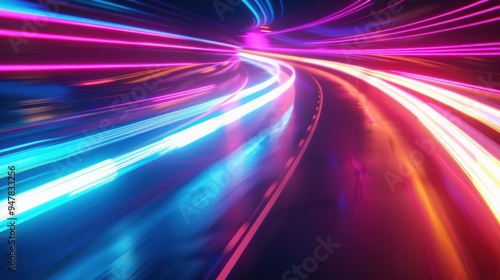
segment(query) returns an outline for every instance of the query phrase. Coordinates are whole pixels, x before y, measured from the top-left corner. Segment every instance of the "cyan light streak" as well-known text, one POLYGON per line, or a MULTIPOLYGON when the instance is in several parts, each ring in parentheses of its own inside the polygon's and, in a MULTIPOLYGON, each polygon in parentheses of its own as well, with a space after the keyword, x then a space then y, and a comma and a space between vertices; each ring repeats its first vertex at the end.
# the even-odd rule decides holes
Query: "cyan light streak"
POLYGON ((272 5, 269 0, 265 0, 262 4, 259 0, 243 0, 242 2, 247 6, 254 16, 256 21, 255 26, 252 28, 256 28, 262 25, 266 25, 269 24, 274 21, 275 15, 274 16, 274 11, 272 5))
POLYGON ((245 4, 255 17, 256 21, 254 28, 261 25, 264 21, 261 18, 259 14, 255 9, 248 1, 249 0, 243 0, 244 5, 245 4))
MULTIPOLYGON (((34 208, 49 202, 54 199, 65 195, 69 197, 90 188, 103 184, 112 180, 117 176, 117 165, 113 160, 108 159, 56 180, 42 185, 38 187, 22 193, 16 196, 16 207, 15 212, 16 216, 34 208)), ((26 220, 55 207, 63 203, 62 201, 58 201, 47 206, 38 213, 32 213, 28 215, 24 215, 18 222, 26 220)), ((4 205, 0 208, 1 214, 0 219, 3 221, 10 217, 7 213, 7 200, 1 200, 4 205)))
MULTIPOLYGON (((38 144, 43 143, 57 139, 55 138, 51 139, 47 139, 35 141, 27 143, 26 143, 8 148, 0 150, 0 154, 11 151, 38 144)), ((6 175, 3 175, 3 177, 6 177, 6 175)), ((0 161, 1 163, 1 159, 0 161)))
MULTIPOLYGON (((173 151, 196 141, 262 107, 277 98, 292 86, 295 80, 295 72, 293 68, 279 61, 280 65, 288 70, 289 74, 279 73, 288 79, 276 88, 240 106, 219 115, 203 121, 188 128, 168 136, 163 139, 141 148, 112 159, 108 159, 76 172, 17 195, 17 200, 22 201, 17 207, 18 223, 22 222, 49 210, 72 199, 74 195, 87 191, 108 182, 118 176, 138 168, 173 151), (23 215, 32 209, 37 210, 23 215), (57 202, 51 202, 57 199, 57 202)), ((259 60, 263 62, 276 63, 274 60, 249 54, 239 54, 242 58, 259 60)), ((3 199, 0 210, 0 220, 8 219, 7 201, 3 199)))
MULTIPOLYGON (((285 129, 288 125, 293 111, 293 102, 288 110, 272 125, 242 145, 226 157, 212 165, 181 188, 176 191, 172 198, 160 202, 152 208, 148 215, 132 215, 125 219, 111 230, 103 234, 102 238, 94 246, 108 249, 86 254, 83 261, 74 262, 63 268, 53 277, 59 279, 77 279, 79 275, 85 274, 91 279, 98 278, 105 273, 106 267, 98 265, 108 261, 110 252, 121 257, 127 254, 127 261, 112 264, 120 271, 133 269, 134 263, 129 259, 136 254, 138 249, 147 246, 163 246, 156 243, 152 244, 150 239, 138 238, 145 232, 149 232, 160 224, 165 224, 170 216, 182 216, 183 220, 191 225, 187 227, 178 226, 169 230, 168 234, 185 238, 190 238, 217 222, 219 217, 225 213, 231 204, 227 202, 228 193, 232 191, 231 186, 245 184, 247 195, 252 189, 250 185, 255 184, 251 178, 256 172, 255 168, 265 160, 265 151, 270 148, 272 141, 282 136, 285 129), (210 192, 205 198, 206 203, 203 207, 203 211, 197 214, 185 213, 178 214, 180 209, 199 206, 193 204, 193 196, 206 192, 210 192), (136 237, 131 243, 130 236, 136 237), (114 240, 111 244, 108 240, 114 240)), ((145 209, 151 205, 143 205, 145 209)))
MULTIPOLYGON (((23 172, 80 154, 84 154, 92 150, 108 145, 172 124, 192 118, 219 106, 233 103, 265 90, 270 90, 270 87, 278 81, 280 66, 274 61, 257 57, 242 56, 241 59, 266 71, 271 76, 267 80, 250 87, 209 101, 197 104, 187 108, 181 109, 134 123, 77 139, 58 144, 34 148, 11 154, 5 155, 0 158, 0 168, 7 169, 7 166, 16 163, 19 172, 23 172)), ((7 177, 7 173, 1 173, 0 178, 7 177)), ((24 145, 33 145, 33 143, 24 145)))

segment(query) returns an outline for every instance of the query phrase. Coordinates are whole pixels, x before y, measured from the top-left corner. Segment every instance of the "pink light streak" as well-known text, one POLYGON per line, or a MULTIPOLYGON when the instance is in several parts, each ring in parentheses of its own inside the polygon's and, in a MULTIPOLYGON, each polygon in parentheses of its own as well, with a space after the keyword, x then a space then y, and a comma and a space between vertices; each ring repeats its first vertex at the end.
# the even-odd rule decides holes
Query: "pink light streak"
POLYGON ((108 69, 126 69, 135 68, 156 67, 160 67, 181 66, 197 64, 201 65, 203 63, 193 63, 188 62, 184 63, 149 63, 127 64, 71 64, 67 65, 55 64, 28 65, 0 65, 0 72, 12 72, 35 71, 52 71, 75 70, 85 70, 108 69))
POLYGON ((224 50, 211 48, 199 47, 193 47, 181 45, 169 44, 165 44, 149 42, 145 42, 129 41, 106 39, 94 38, 77 36, 67 35, 46 34, 40 33, 29 33, 21 31, 5 30, 0 29, 0 36, 9 37, 18 37, 39 39, 50 40, 67 41, 78 42, 86 42, 107 44, 120 45, 141 46, 166 48, 173 49, 196 50, 202 50, 214 52, 223 52, 236 53, 236 50, 224 50))
POLYGON ((357 1, 346 7, 333 14, 318 20, 305 24, 294 27, 276 31, 271 32, 274 34, 277 34, 289 32, 298 30, 311 27, 316 25, 320 25, 340 19, 353 14, 365 8, 371 0, 369 0, 359 3, 362 0, 357 0, 357 1))

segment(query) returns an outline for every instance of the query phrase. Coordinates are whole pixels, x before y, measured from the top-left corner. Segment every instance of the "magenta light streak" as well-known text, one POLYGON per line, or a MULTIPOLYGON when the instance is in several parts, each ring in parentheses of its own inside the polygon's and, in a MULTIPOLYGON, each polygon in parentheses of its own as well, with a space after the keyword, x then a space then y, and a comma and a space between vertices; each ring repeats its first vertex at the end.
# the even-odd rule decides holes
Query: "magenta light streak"
MULTIPOLYGON (((389 55, 438 55, 449 56, 468 55, 473 54, 479 56, 488 56, 497 55, 500 51, 500 42, 487 42, 489 43, 442 46, 429 47, 386 49, 357 49, 349 50, 349 54, 376 55, 376 54, 389 55)), ((344 52, 346 51, 337 49, 337 52, 344 52)))
MULTIPOLYGON (((500 17, 496 17, 489 19, 485 20, 471 23, 463 25, 432 31, 397 37, 390 37, 394 34, 387 34, 372 36, 368 34, 365 35, 364 40, 368 40, 372 43, 397 40, 422 36, 446 32, 480 25, 500 20, 500 17), (381 36, 387 37, 382 39, 372 39, 375 37, 379 37, 381 36)), ((335 41, 335 44, 344 43, 344 44, 350 42, 357 40, 339 40, 335 41)), ((320 42, 314 42, 311 44, 320 44, 320 42)), ((334 41, 329 41, 330 43, 334 41)), ((326 41, 322 42, 325 43, 326 41)))
POLYGON ((245 45, 249 47, 253 47, 261 49, 267 48, 269 47, 269 43, 267 37, 262 34, 262 32, 257 32, 253 31, 246 34, 243 37, 245 45))
MULTIPOLYGON (((471 4, 442 14, 418 21, 411 22, 407 24, 399 26, 396 26, 385 30, 383 31, 388 31, 400 29, 404 29, 410 26, 417 25, 430 21, 431 21, 444 17, 455 14, 462 11, 466 10, 484 3, 488 2, 488 0, 482 0, 471 4)), ((376 32, 382 32, 382 30, 378 31, 376 32)))
POLYGON ((237 97, 246 86, 248 84, 249 78, 247 77, 246 76, 240 88, 234 92, 235 93, 229 95, 227 99, 223 101, 219 104, 197 116, 175 128, 165 133, 173 132, 172 131, 184 128, 189 126, 209 115, 217 110, 221 109, 223 106, 236 101, 239 100, 237 97))
MULTIPOLYGON (((120 32, 144 35, 157 37, 164 38, 168 38, 182 40, 196 41, 225 47, 233 49, 240 49, 240 47, 228 44, 207 40, 191 37, 187 37, 180 35, 151 30, 151 31, 132 29, 102 25, 87 23, 80 21, 75 21, 69 20, 50 17, 46 17, 42 15, 36 15, 38 17, 44 17, 44 21, 66 25, 78 26, 115 31, 120 31, 120 32)), ((34 21, 34 17, 35 15, 31 14, 0 9, 0 17, 15 19, 31 22, 34 21)))
POLYGON ((48 64, 40 65, 0 65, 0 72, 9 72, 32 71, 62 70, 84 70, 107 69, 123 69, 132 68, 155 67, 163 66, 168 67, 175 66, 198 65, 202 65, 206 63, 198 63, 188 62, 186 63, 165 63, 131 64, 81 64, 59 65, 55 64, 47 65, 48 64))
MULTIPOLYGON (((80 112, 76 115, 71 116, 48 121, 41 123, 30 124, 22 127, 18 127, 10 129, 7 129, 0 131, 2 133, 6 133, 18 130, 24 129, 28 129, 30 128, 43 126, 58 123, 62 123, 66 121, 74 120, 96 115, 102 113, 103 111, 117 107, 128 105, 133 103, 137 103, 140 101, 134 101, 136 102, 121 103, 117 105, 104 107, 99 108, 80 112)), ((157 106, 159 104, 150 105, 139 107, 141 108, 129 109, 132 111, 140 109, 144 109, 157 106)), ((190 90, 190 93, 194 93, 203 89, 201 87, 196 89, 190 90)), ((211 86, 206 86, 207 90, 211 86)), ((173 94, 178 94, 177 92, 173 94)))
MULTIPOLYGON (((448 51, 438 52, 392 52, 389 50, 378 49, 374 50, 357 51, 349 52, 348 55, 361 55, 359 56, 368 55, 395 56, 397 55, 402 56, 402 55, 407 56, 467 56, 498 56, 500 53, 500 51, 493 52, 475 51, 456 51, 452 52, 448 51)), ((338 55, 346 55, 347 53, 342 50, 337 50, 337 52, 331 52, 338 55)))
POLYGON ((430 81, 446 85, 451 85, 471 90, 475 89, 486 92, 491 93, 495 93, 500 94, 500 90, 497 90, 493 88, 488 88, 465 83, 458 82, 450 80, 433 77, 422 75, 411 73, 399 71, 393 71, 393 72, 402 74, 405 76, 415 78, 426 81, 430 81))
MULTIPOLYGON (((99 114, 104 110, 120 106, 125 103, 120 103, 119 105, 103 107, 98 108, 84 111, 80 112, 77 116, 71 116, 43 122, 44 123, 29 124, 21 127, 17 127, 0 131, 0 133, 5 133, 23 129, 28 129, 33 127, 37 127, 50 124, 59 123, 70 120, 72 120, 94 115, 99 114)), ((248 77, 245 77, 244 81, 237 91, 235 91, 233 95, 227 98, 229 100, 235 96, 247 85, 248 81, 248 77)), ((222 63, 229 63, 234 64, 233 60, 239 63, 239 60, 236 60, 236 58, 232 58, 222 63)), ((144 106, 140 108, 148 108, 153 107, 158 105, 154 105, 144 106)), ((216 109, 220 107, 222 102, 218 107, 209 111, 211 112, 216 109)), ((196 88, 193 90, 201 90, 204 88, 196 88)), ((205 116, 205 113, 201 115, 205 116)), ((206 86, 211 87, 212 85, 206 86)), ((178 92, 173 94, 178 94, 178 92)), ((228 102, 227 100, 223 102, 228 102)))
POLYGON ((469 44, 455 45, 436 46, 432 47, 414 48, 401 48, 401 50, 410 49, 454 49, 459 49, 463 47, 474 47, 493 46, 499 46, 500 48, 500 42, 486 42, 484 43, 469 44))
POLYGON ((457 57, 466 56, 498 56, 500 55, 500 51, 498 52, 490 52, 486 53, 482 52, 453 52, 447 53, 449 52, 437 53, 423 53, 419 52, 411 53, 396 53, 392 55, 399 55, 418 56, 453 56, 457 57))
MULTIPOLYGON (((388 10, 400 4, 401 4, 407 0, 400 0, 400 1, 393 4, 381 10, 375 12, 369 15, 364 16, 344 23, 341 25, 345 25, 345 24, 361 20, 362 19, 369 17, 373 17, 372 16, 380 13, 386 10, 388 10)), ((375 33, 374 31, 373 33, 375 33)))
POLYGON ((476 16, 482 15, 499 9, 500 5, 484 10, 480 11, 460 17, 455 18, 451 19, 445 21, 432 24, 419 27, 416 27, 412 29, 408 29, 395 32, 386 34, 375 35, 371 37, 390 36, 411 32, 423 29, 429 29, 429 28, 447 24, 450 23, 466 19, 476 16))
MULTIPOLYGON (((191 94, 198 93, 215 88, 214 84, 210 85, 187 90, 173 93, 169 94, 168 93, 161 96, 144 99, 139 100, 135 101, 126 102, 108 106, 98 108, 84 111, 81 113, 88 113, 99 112, 114 108, 121 107, 133 104, 143 103, 151 101, 152 102, 164 102, 168 100, 179 98, 179 99, 184 98, 187 96, 191 96, 191 94)), ((144 106, 137 109, 148 108, 144 106)))
POLYGON ((403 25, 390 28, 384 30, 380 30, 372 32, 368 34, 361 34, 357 35, 347 36, 341 39, 328 40, 313 42, 311 44, 334 43, 354 41, 362 37, 376 38, 382 36, 392 36, 396 34, 412 31, 439 25, 447 23, 461 19, 465 19, 478 13, 485 13, 489 11, 488 10, 496 8, 495 7, 485 10, 477 12, 460 18, 456 18, 442 22, 437 23, 414 28, 412 29, 406 29, 407 28, 414 25, 417 25, 440 18, 454 14, 459 12, 487 2, 487 0, 483 0, 446 13, 442 14, 419 21, 413 22, 403 25), (387 33, 390 31, 396 30, 399 29, 405 29, 404 30, 391 33, 387 33))
POLYGON ((170 48, 179 49, 212 51, 213 52, 223 52, 236 53, 236 50, 225 50, 209 48, 199 47, 192 47, 179 45, 165 44, 149 42, 138 42, 118 40, 91 38, 77 36, 63 35, 50 34, 36 33, 29 33, 21 31, 4 30, 0 29, 0 36, 11 37, 17 37, 30 38, 50 40, 69 41, 78 42, 87 42, 107 44, 124 45, 142 46, 155 47, 170 48))
POLYGON ((388 48, 372 49, 362 49, 350 48, 344 49, 340 48, 334 49, 302 49, 280 48, 266 48, 266 51, 277 53, 287 53, 291 54, 295 53, 308 54, 333 55, 351 56, 360 55, 382 55, 386 56, 395 55, 422 56, 463 56, 467 55, 484 56, 495 56, 500 54, 500 46, 496 48, 486 46, 496 46, 500 43, 493 42, 495 43, 473 44, 476 45, 484 45, 484 47, 470 48, 460 48, 456 46, 428 47, 416 48, 386 49, 388 48))
POLYGON ((398 53, 420 53, 424 54, 426 53, 445 54, 448 52, 461 52, 465 53, 470 52, 484 52, 485 55, 489 52, 496 52, 500 51, 500 42, 494 42, 492 43, 475 44, 465 45, 461 45, 439 46, 429 47, 407 48, 381 49, 375 49, 357 50, 358 53, 374 53, 381 51, 393 54, 398 53))
POLYGON ((371 1, 369 0, 365 1, 360 4, 357 3, 361 1, 362 0, 357 0, 357 1, 350 5, 340 10, 333 14, 318 20, 305 24, 283 30, 273 31, 272 34, 276 34, 289 32, 298 30, 326 23, 345 17, 361 10, 362 9, 364 9, 366 5, 371 1), (356 6, 354 5, 359 4, 356 6), (353 6, 355 7, 350 7, 353 6))
POLYGON ((180 98, 185 98, 186 96, 191 97, 195 93, 200 93, 204 91, 210 90, 215 88, 215 84, 211 84, 211 85, 201 87, 174 93, 170 94, 167 94, 163 96, 152 98, 151 97, 151 101, 158 102, 163 102, 167 100, 175 99, 180 98))
MULTIPOLYGON (((421 33, 410 35, 402 36, 394 38, 387 38, 370 41, 373 42, 379 42, 391 40, 397 40, 406 38, 410 38, 434 34, 457 30, 480 25, 500 20, 500 17, 497 17, 485 20, 471 23, 459 26, 452 27, 438 30, 421 33)), ((392 36, 392 34, 386 34, 386 36, 392 36)))

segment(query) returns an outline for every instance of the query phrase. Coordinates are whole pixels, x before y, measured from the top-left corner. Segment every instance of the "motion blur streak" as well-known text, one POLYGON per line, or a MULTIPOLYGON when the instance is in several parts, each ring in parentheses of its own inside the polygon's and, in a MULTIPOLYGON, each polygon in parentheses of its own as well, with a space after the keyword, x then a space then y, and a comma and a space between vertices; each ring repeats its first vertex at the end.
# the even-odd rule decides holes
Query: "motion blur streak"
MULTIPOLYGON (((257 92, 264 90, 269 87, 276 81, 279 74, 279 66, 272 61, 267 61, 267 65, 258 64, 261 60, 255 57, 255 61, 249 60, 250 63, 262 67, 272 75, 268 80, 254 86, 240 90, 232 94, 220 97, 214 100, 198 104, 172 112, 118 128, 59 144, 32 149, 8 155, 0 159, 0 166, 5 167, 11 162, 23 163, 23 171, 25 171, 60 160, 71 157, 79 153, 86 152, 92 149, 113 143, 143 133, 180 121, 192 118, 222 105, 227 105, 249 96, 257 92), (268 69, 271 65, 274 68, 268 69)), ((193 93, 200 89, 193 89, 188 92, 181 93, 171 93, 161 97, 157 97, 151 100, 155 102, 159 100, 172 99, 176 102, 180 101, 185 93, 193 93)), ((7 176, 3 173, 2 178, 7 176)), ((205 90, 210 88, 204 87, 205 90)), ((143 102, 148 100, 140 100, 143 102)))
POLYGON ((498 1, 368 0, 311 1, 289 0, 72 0, 1 0, 0 9, 0 97, 0 138, 0 177, 5 183, 0 186, 0 237, 17 243, 0 242, 0 279, 348 279, 500 279, 500 72, 500 32, 500 6, 498 1))
MULTIPOLYGON (((11 7, 7 5, 5 10, 2 6, 0 9, 0 17, 13 19, 23 21, 31 21, 35 19, 38 21, 46 21, 42 24, 50 23, 49 22, 66 25, 71 25, 79 27, 86 27, 94 29, 101 29, 121 32, 126 33, 130 33, 155 37, 197 41, 232 48, 236 48, 236 46, 215 41, 201 39, 193 37, 147 29, 102 21, 64 15, 59 15, 51 12, 49 15, 39 7, 33 8, 35 7, 17 6, 15 5, 11 7), (33 17, 38 15, 40 18, 33 17)), ((26 36, 30 36, 30 34, 25 32, 26 36)))
MULTIPOLYGON (((279 55, 267 54, 271 56, 296 61, 300 61, 319 66, 341 71, 361 79, 390 96, 415 115, 418 119, 450 153, 457 162, 468 175, 500 224, 500 179, 497 174, 500 174, 500 163, 498 158, 500 154, 492 155, 465 132, 428 105, 409 93, 376 77, 381 77, 390 82, 404 85, 413 90, 439 100, 440 96, 438 91, 426 92, 429 88, 436 88, 425 84, 412 81, 414 83, 402 83, 394 75, 387 74, 383 75, 379 72, 344 64, 321 60, 279 55)), ((441 99, 441 101, 451 106, 455 105, 457 110, 461 110, 485 122, 499 133, 500 116, 499 111, 486 106, 481 107, 477 102, 472 103, 472 107, 460 108, 463 104, 453 101, 461 98, 467 102, 474 102, 464 97, 453 96, 453 99, 441 99), (490 121, 483 119, 483 116, 491 113, 490 121), (471 111, 474 106, 479 115, 471 111)), ((451 92, 442 90, 451 95, 456 95, 451 92)))
MULTIPOLYGON (((278 66, 276 75, 272 77, 271 83, 280 79, 283 83, 274 89, 261 89, 266 83, 252 87, 246 92, 242 91, 234 94, 238 96, 240 93, 245 97, 260 91, 262 95, 224 113, 204 120, 198 123, 166 137, 161 140, 110 160, 106 160, 64 177, 40 186, 19 195, 21 199, 26 201, 17 210, 17 216, 34 208, 66 195, 70 197, 85 190, 98 186, 108 181, 117 175, 134 170, 174 150, 187 145, 223 127, 232 123, 277 98, 293 85, 295 78, 294 70, 286 64, 262 57, 246 54, 239 54, 243 58, 278 66), (286 68, 288 73, 281 73, 280 67, 286 68)), ((29 219, 52 208, 56 205, 52 203, 41 209, 35 214, 30 214, 29 219)), ((55 155, 53 160, 36 163, 34 167, 61 159, 61 155, 55 155)), ((6 159, 10 162, 17 162, 25 160, 26 155, 22 155, 17 159, 6 159)), ((7 200, 3 200, 1 211, 7 213, 7 200)), ((8 219, 8 214, 3 214, 0 219, 4 220, 8 219)), ((35 150, 30 152, 38 156, 40 151, 35 150)), ((30 156, 33 160, 41 159, 40 157, 30 156)), ((54 147, 47 147, 46 151, 51 151, 54 147)), ((101 136, 103 142, 110 143, 101 136)), ((20 222, 25 221, 21 215, 20 222)), ((234 102, 242 97, 230 101, 234 102)), ((136 134, 132 131, 127 133, 136 134)), ((230 104, 226 101, 224 105, 230 104)))

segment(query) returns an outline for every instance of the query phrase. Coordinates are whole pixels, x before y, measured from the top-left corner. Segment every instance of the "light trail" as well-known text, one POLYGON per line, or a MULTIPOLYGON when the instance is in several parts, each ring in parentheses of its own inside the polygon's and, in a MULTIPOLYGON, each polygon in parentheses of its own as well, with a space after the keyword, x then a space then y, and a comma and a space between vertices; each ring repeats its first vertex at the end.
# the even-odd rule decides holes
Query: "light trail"
MULTIPOLYGON (((106 183, 118 176, 138 168, 173 151, 200 139, 258 109, 277 98, 293 85, 295 78, 295 74, 293 68, 283 63, 266 58, 248 54, 241 54, 242 58, 263 62, 272 65, 279 64, 281 68, 287 69, 287 74, 280 72, 272 79, 273 83, 280 76, 283 81, 281 85, 271 90, 267 90, 260 85, 252 88, 244 94, 250 95, 256 92, 265 91, 262 95, 251 100, 237 107, 217 116, 213 116, 198 123, 166 137, 158 141, 120 156, 103 161, 54 181, 39 186, 18 195, 19 200, 26 201, 16 209, 16 213, 19 217, 19 223, 42 213, 64 202, 46 204, 56 199, 63 197, 68 201, 74 195, 106 183), (24 217, 24 213, 35 208, 35 212, 24 217)), ((0 209, 3 213, 0 219, 5 220, 9 217, 7 213, 7 200, 3 200, 3 205, 0 209)))
MULTIPOLYGON (((338 11, 328 16, 321 19, 315 21, 290 28, 274 31, 273 29, 272 35, 296 31, 304 29, 327 23, 330 23, 348 16, 360 11, 366 8, 370 4, 370 0, 362 1, 363 0, 358 0, 353 3, 338 11)), ((401 3, 401 1, 395 4, 401 3)))
MULTIPOLYGON (((409 93, 384 81, 380 77, 392 83, 403 84, 413 90, 434 98, 441 98, 433 96, 441 91, 447 94, 455 94, 441 89, 437 90, 432 86, 414 81, 407 83, 400 83, 401 79, 409 81, 405 78, 395 78, 394 75, 386 74, 364 68, 336 62, 283 55, 271 54, 264 54, 269 56, 294 61, 298 61, 343 72, 360 79, 377 88, 395 100, 418 118, 421 124, 425 126, 434 136, 437 141, 444 147, 468 176, 500 225, 500 179, 497 174, 500 174, 500 161, 496 158, 500 155, 493 155, 485 149, 470 136, 427 104, 409 93), (433 88, 432 92, 425 91, 433 88)), ((463 111, 480 119, 490 113, 491 123, 486 121, 487 125, 492 125, 498 133, 498 125, 500 121, 498 110, 474 102, 475 109, 471 112, 470 108, 463 111), (473 112, 482 113, 478 116, 473 112)), ((441 101, 447 103, 454 99, 446 99, 442 94, 441 101)), ((459 99, 458 95, 452 97, 459 99)), ((257 53, 262 55, 265 53, 257 53)))
MULTIPOLYGON (((271 61, 264 61, 257 59, 251 60, 246 57, 242 59, 263 69, 269 73, 271 77, 264 81, 258 84, 218 98, 213 100, 197 104, 192 106, 151 118, 132 124, 91 135, 59 144, 41 147, 10 154, 5 156, 0 159, 0 166, 6 168, 10 163, 15 162, 20 165, 19 170, 26 171, 80 154, 108 145, 172 124, 182 121, 186 121, 205 112, 216 109, 223 105, 229 105, 243 99, 265 90, 271 90, 271 86, 276 82, 280 71, 279 65, 271 61)), ((177 103, 180 97, 178 92, 160 97, 151 98, 155 102, 159 99, 172 99, 177 103)), ((6 174, 1 174, 0 178, 6 177, 6 174)), ((148 100, 141 100, 142 103, 148 100)), ((188 93, 192 94, 192 90, 188 93)))
MULTIPOLYGON (((224 280, 233 274, 254 236, 272 219, 280 221, 271 229, 279 233, 291 213, 272 213, 272 207, 284 198, 284 210, 291 204, 306 217, 324 202, 339 216, 324 212, 310 223, 346 237, 351 242, 360 229, 380 230, 371 226, 373 209, 383 238, 408 242, 394 235, 417 228, 414 238, 423 245, 408 267, 436 279, 455 275, 463 279, 484 278, 483 267, 495 267, 500 229, 500 89, 493 88, 500 49, 500 40, 496 35, 500 6, 495 1, 477 0, 466 4, 450 3, 450 8, 402 0, 390 1, 385 7, 372 0, 351 0, 308 21, 281 21, 288 3, 268 0, 218 1, 247 22, 253 21, 252 26, 236 27, 202 17, 212 13, 201 8, 197 15, 160 1, 131 1, 119 4, 107 1, 57 3, 57 11, 27 1, 5 0, 0 9, 0 38, 10 42, 0 63, 0 96, 6 99, 4 123, 0 128, 4 144, 0 149, 0 169, 15 165, 19 178, 16 199, 17 224, 30 220, 26 228, 36 231, 42 214, 83 196, 97 199, 98 188, 113 189, 112 182, 153 163, 163 163, 183 152, 189 155, 192 144, 216 132, 225 131, 220 146, 204 147, 212 158, 206 160, 197 154, 164 172, 162 179, 176 181, 170 188, 177 203, 189 201, 192 188, 179 186, 196 177, 195 185, 203 186, 210 172, 223 175, 223 170, 204 169, 220 154, 230 154, 241 166, 250 161, 241 177, 251 176, 253 190, 227 180, 220 184, 229 193, 241 193, 237 200, 224 201, 226 193, 215 195, 201 220, 213 214, 203 225, 191 225, 189 250, 179 243, 175 263, 161 249, 143 258, 168 260, 194 275, 204 269, 224 280), (387 197, 380 199, 378 172, 389 165, 411 166, 414 150, 408 136, 424 135, 439 147, 401 180, 405 190, 397 193, 397 201, 387 197), (250 157, 266 152, 261 144, 274 134, 284 137, 292 152, 281 150, 262 155, 262 168, 250 157), (368 138, 359 152, 349 145, 336 145, 350 151, 337 151, 324 139, 351 139, 368 138), (418 220, 416 228, 408 222, 395 231, 382 226, 399 222, 386 220, 388 209, 402 210, 395 217, 406 223, 408 217, 418 220), (287 181, 315 175, 319 185, 305 189, 302 185, 287 193, 287 181), (283 127, 265 119, 284 101, 286 109, 280 116, 283 127), (326 171, 347 170, 338 176, 347 186, 338 186, 326 171), (359 117, 359 131, 351 131, 338 122, 355 123, 350 117, 359 117), (283 167, 265 162, 272 156, 284 156, 283 167), (336 106, 341 97, 352 98, 353 108, 336 106), (321 200, 304 195, 297 204, 293 198, 306 190, 318 195, 321 200), (60 173, 50 167, 81 160, 60 173), (352 203, 344 200, 351 187, 356 193, 352 203), (307 120, 299 118, 307 113, 310 99, 314 102, 307 120), (271 170, 263 175, 250 173, 258 168, 271 170), (366 163, 376 157, 383 158, 372 167, 366 163), (321 167, 312 173, 305 164, 321 167), (328 127, 324 124, 331 121, 340 127, 328 127), (485 261, 472 259, 484 253, 485 261), (399 123, 412 124, 407 127, 394 127, 399 123), (90 133, 78 133, 98 127, 90 133), (341 197, 329 197, 331 191, 341 197), (352 224, 341 221, 354 218, 352 224), (232 9, 241 3, 242 10, 232 9), (322 87, 324 81, 333 88, 322 87), (478 243, 484 247, 470 249, 478 243)), ((54 259, 46 260, 42 278, 63 275, 106 277, 109 267, 127 266, 140 273, 154 271, 139 258, 121 263, 122 255, 140 253, 145 243, 118 245, 120 257, 109 256, 110 247, 98 248, 97 257, 80 258, 81 246, 98 246, 108 241, 92 237, 74 246, 80 249, 59 250, 54 259), (113 265, 85 274, 99 260, 111 261, 113 265), (57 268, 72 253, 69 267, 57 268)), ((123 187, 116 205, 133 202, 125 212, 106 213, 109 222, 113 215, 133 212, 137 222, 152 209, 157 210, 142 228, 156 232, 160 219, 172 234, 184 235, 176 221, 161 220, 176 204, 150 206, 150 201, 160 204, 173 202, 165 189, 139 186, 137 199, 123 187)), ((0 221, 8 221, 9 199, 0 198, 0 221)), ((403 249, 388 247, 390 259, 414 246, 405 244, 403 249)), ((114 229, 105 228, 107 238, 115 238, 114 229)), ((100 219, 95 213, 85 213, 79 217, 100 219)), ((74 233, 86 224, 68 226, 74 233)), ((122 231, 137 236, 139 229, 122 231)), ((389 269, 384 275, 403 275, 389 269)), ((172 276, 163 270, 159 278, 172 276)), ((306 227, 313 235, 318 228, 306 227)), ((332 5, 317 5, 329 9, 332 5)))
POLYGON ((154 30, 125 25, 79 17, 61 14, 52 13, 48 17, 46 12, 31 8, 22 6, 17 2, 13 5, 8 4, 0 8, 0 18, 4 18, 13 19, 25 22, 30 22, 37 21, 37 19, 46 23, 53 23, 66 25, 76 27, 83 27, 101 30, 106 30, 126 33, 131 34, 135 34, 161 38, 174 39, 186 41, 191 41, 205 43, 219 46, 231 49, 237 49, 240 47, 233 45, 199 38, 154 30), (38 16, 40 18, 34 18, 34 16, 38 16))

